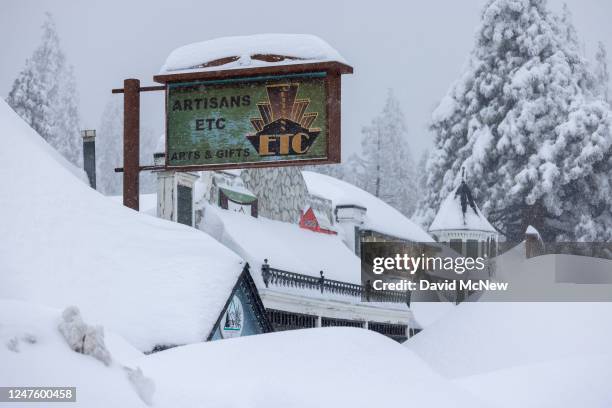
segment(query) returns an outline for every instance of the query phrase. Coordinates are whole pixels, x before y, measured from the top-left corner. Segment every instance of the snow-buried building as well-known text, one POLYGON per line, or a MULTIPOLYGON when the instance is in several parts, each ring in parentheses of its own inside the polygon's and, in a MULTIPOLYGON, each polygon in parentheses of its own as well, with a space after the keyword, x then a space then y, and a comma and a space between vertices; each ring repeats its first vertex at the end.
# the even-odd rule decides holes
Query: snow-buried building
MULTIPOLYGON (((363 301, 365 287, 361 284, 359 246, 361 241, 376 240, 423 242, 433 241, 430 236, 396 210, 372 195, 343 181, 317 173, 274 168, 274 177, 253 177, 253 173, 236 170, 197 173, 198 179, 192 186, 194 219, 193 226, 209 234, 251 264, 250 274, 261 297, 269 320, 275 330, 282 330, 326 326, 344 326, 368 328, 400 341, 409 337, 416 328, 407 300, 407 294, 399 292, 380 294, 381 298, 371 302, 363 301), (303 208, 292 222, 286 222, 287 209, 303 208), (262 217, 260 209, 262 205, 272 210, 262 217), (261 197, 252 191, 267 190, 261 197), (265 188, 268 183, 275 183, 274 188, 265 188), (297 185, 297 191, 294 195, 291 185, 297 185), (294 179, 299 176, 301 181, 296 184, 294 179)), ((159 183, 157 199, 151 195, 142 195, 140 212, 161 216, 172 212, 159 207, 173 202, 164 198, 168 193, 165 183, 159 183)), ((157 177, 165 178, 178 176, 160 172, 157 177)), ((182 181, 176 180, 172 185, 177 186, 182 181)))

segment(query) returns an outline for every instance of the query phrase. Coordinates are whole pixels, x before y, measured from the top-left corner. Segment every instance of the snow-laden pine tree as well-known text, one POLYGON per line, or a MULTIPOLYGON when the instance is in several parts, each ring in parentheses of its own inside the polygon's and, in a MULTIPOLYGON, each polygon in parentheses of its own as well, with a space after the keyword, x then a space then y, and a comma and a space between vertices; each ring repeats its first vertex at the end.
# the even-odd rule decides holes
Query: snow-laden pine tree
POLYGON ((362 128, 362 153, 364 173, 361 187, 405 214, 410 215, 414 209, 415 201, 413 190, 415 182, 415 173, 414 164, 408 144, 407 128, 405 119, 399 103, 391 90, 389 90, 384 108, 380 114, 372 120, 371 124, 362 128))
POLYGON ((60 43, 55 24, 51 15, 47 12, 45 21, 42 27, 43 33, 41 42, 31 57, 27 59, 24 68, 15 80, 6 102, 35 130, 52 146, 71 162, 79 166, 82 161, 82 143, 80 138, 79 125, 78 99, 74 75, 72 67, 67 64, 65 56, 60 47, 60 43))
POLYGON ((352 153, 344 163, 342 163, 343 176, 343 180, 360 188, 365 189, 366 171, 366 162, 360 155, 356 153, 352 153))
POLYGON ((97 133, 96 142, 97 168, 97 189, 107 195, 122 195, 122 174, 113 172, 116 167, 122 167, 123 163, 123 99, 120 97, 113 97, 106 105, 101 118, 97 133))
POLYGON ((609 90, 610 75, 609 73, 607 55, 607 51, 604 44, 601 42, 599 42, 597 51, 595 57, 595 66, 594 71, 596 87, 597 91, 604 100, 610 101, 609 90))
POLYGON ((303 170, 307 171, 311 171, 330 176, 339 179, 344 179, 344 163, 337 163, 339 164, 313 165, 304 166, 303 170))
MULTIPOLYGON (((123 175, 114 171, 115 167, 123 167, 123 99, 119 97, 112 97, 106 105, 101 117, 96 139, 97 171, 97 189, 107 195, 122 195, 123 175)), ((145 126, 141 126, 140 133, 140 165, 153 165, 153 155, 156 151, 160 136, 150 128, 145 126)), ((140 194, 156 192, 156 175, 149 171, 140 172, 140 181, 139 186, 140 194)))
MULTIPOLYGON (((140 161, 141 165, 153 165, 153 156, 156 152, 159 139, 159 133, 155 132, 151 127, 145 126, 141 126, 140 133, 140 161)), ((156 182, 157 178, 156 173, 149 171, 140 172, 140 193, 143 194, 156 192, 157 186, 156 182)))
POLYGON ((609 105, 591 91, 593 77, 575 43, 568 41, 567 26, 547 9, 545 0, 489 0, 484 8, 474 47, 465 72, 452 86, 432 115, 432 129, 435 133, 434 147, 426 167, 427 179, 426 188, 419 205, 417 219, 427 228, 441 202, 457 184, 461 175, 461 167, 465 166, 473 192, 490 221, 510 239, 522 239, 526 226, 533 225, 545 240, 612 240, 612 159, 611 114, 609 105))

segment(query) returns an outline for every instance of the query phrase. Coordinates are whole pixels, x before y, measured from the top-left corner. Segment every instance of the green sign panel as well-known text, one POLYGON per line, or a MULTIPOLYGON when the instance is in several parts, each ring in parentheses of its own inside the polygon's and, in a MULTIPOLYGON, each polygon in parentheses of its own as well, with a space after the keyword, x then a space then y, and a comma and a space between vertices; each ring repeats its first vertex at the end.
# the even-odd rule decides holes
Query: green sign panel
POLYGON ((264 162, 272 166, 277 162, 327 159, 328 133, 325 72, 317 73, 207 81, 167 83, 167 167, 240 165, 264 162))

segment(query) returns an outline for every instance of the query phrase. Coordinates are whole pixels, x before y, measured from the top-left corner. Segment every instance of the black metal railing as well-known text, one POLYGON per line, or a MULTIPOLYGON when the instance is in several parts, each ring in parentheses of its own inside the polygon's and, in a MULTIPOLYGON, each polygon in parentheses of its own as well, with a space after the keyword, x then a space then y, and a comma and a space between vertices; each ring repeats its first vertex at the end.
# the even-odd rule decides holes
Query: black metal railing
POLYGON ((369 285, 361 285, 345 282, 333 280, 325 278, 323 271, 320 271, 320 276, 318 277, 291 272, 270 267, 266 258, 262 267, 262 277, 266 288, 271 286, 292 287, 302 289, 308 289, 319 290, 322 294, 326 293, 342 295, 354 297, 358 297, 367 302, 375 302, 406 303, 409 307, 410 303, 410 292, 404 291, 375 290, 369 285))

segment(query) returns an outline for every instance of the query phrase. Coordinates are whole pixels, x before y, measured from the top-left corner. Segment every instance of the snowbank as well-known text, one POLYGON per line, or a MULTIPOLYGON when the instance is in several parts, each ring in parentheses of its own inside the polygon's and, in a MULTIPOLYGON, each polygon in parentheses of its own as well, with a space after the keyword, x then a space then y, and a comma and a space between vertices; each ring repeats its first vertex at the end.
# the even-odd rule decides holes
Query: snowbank
MULTIPOLYGON (((254 268, 258 268, 266 257, 272 267, 289 271, 319 277, 319 271, 323 270, 326 278, 360 284, 360 260, 343 242, 338 236, 319 233, 301 228, 297 225, 268 219, 262 217, 256 218, 207 204, 204 208, 204 217, 199 227, 247 260, 254 268)), ((253 269, 252 274, 256 281, 261 281, 260 269, 253 269)))
POLYGON ((118 357, 140 358, 144 356, 117 336, 110 333, 113 340, 106 344, 116 362, 109 367, 92 357, 74 352, 68 345, 58 330, 58 325, 61 319, 61 311, 18 301, 0 300, 0 385, 5 386, 53 386, 62 387, 71 386, 77 388, 77 403, 70 402, 63 404, 58 403, 48 404, 55 406, 81 406, 90 408, 125 407, 146 407, 132 386, 125 371, 117 361, 118 357))
POLYGON ((339 53, 323 40, 313 35, 297 34, 258 34, 260 35, 225 37, 186 45, 172 51, 161 69, 160 73, 165 74, 181 70, 195 70, 200 71, 280 65, 333 61, 345 63, 344 59, 339 53), (259 55, 270 55, 281 56, 290 58, 274 62, 268 62, 252 58, 259 55), (213 61, 228 59, 223 65, 205 66, 213 61))
POLYGON ((351 204, 366 207, 367 211, 363 228, 370 229, 399 238, 417 242, 433 242, 432 238, 418 226, 398 211, 369 193, 353 185, 329 176, 304 170, 302 173, 310 193, 331 200, 334 206, 351 204))
POLYGON ((447 406, 472 408, 482 406, 466 392, 434 373, 413 353, 386 337, 363 329, 335 328, 300 330, 183 346, 148 355, 139 352, 117 336, 108 331, 106 344, 114 361, 108 366, 92 357, 72 351, 58 330, 62 311, 22 302, 0 300, 0 383, 4 386, 76 386, 78 402, 53 405, 77 407, 146 407, 140 396, 153 386, 152 406, 160 408, 218 407, 353 407, 394 406, 408 399, 415 405, 428 407, 447 406))
POLYGON ((157 344, 181 344, 202 341, 212 328, 242 270, 241 259, 211 237, 197 230, 135 212, 113 202, 81 182, 53 156, 40 137, 15 114, 4 101, 0 101, 0 141, 12 149, 0 149, 0 176, 3 182, 0 198, 0 224, 5 232, 0 249, 0 298, 22 299, 60 308, 76 304, 83 313, 113 331, 120 333, 141 350, 149 350, 157 344), (27 159, 20 155, 16 151, 27 152, 27 159))
POLYGON ((156 405, 187 408, 207 406, 242 407, 354 407, 393 406, 405 404, 426 407, 474 407, 483 406, 467 394, 435 374, 417 357, 397 343, 381 335, 362 329, 340 328, 324 328, 282 332, 181 347, 156 353, 138 361, 144 372, 154 380, 157 386, 156 405))
MULTIPOLYGON (((157 212, 157 193, 150 193, 146 194, 139 194, 139 211, 148 215, 156 216, 157 212)), ((123 195, 118 195, 116 196, 107 196, 114 202, 123 205, 123 195)))
MULTIPOLYGON (((484 293, 480 302, 459 304, 416 336, 403 344, 421 357, 439 374, 451 379, 477 396, 495 406, 508 407, 572 407, 576 406, 609 407, 612 397, 608 384, 612 381, 612 352, 609 346, 612 336, 612 303, 548 302, 485 302, 502 299, 498 293, 484 293)), ((554 254, 525 260, 523 244, 503 255, 496 276, 513 284, 529 275, 529 283, 537 291, 554 281, 554 254), (522 252, 522 261, 515 255, 522 252)), ((610 291, 610 285, 582 285, 555 283, 551 291, 562 291, 565 297, 573 292, 591 291, 596 296, 602 290, 610 291)), ((591 264, 602 260, 571 255, 573 261, 582 260, 578 271, 588 270, 591 264)), ((563 254, 564 262, 571 256, 563 254)), ((415 318, 419 320, 419 313, 415 310, 415 318)))

